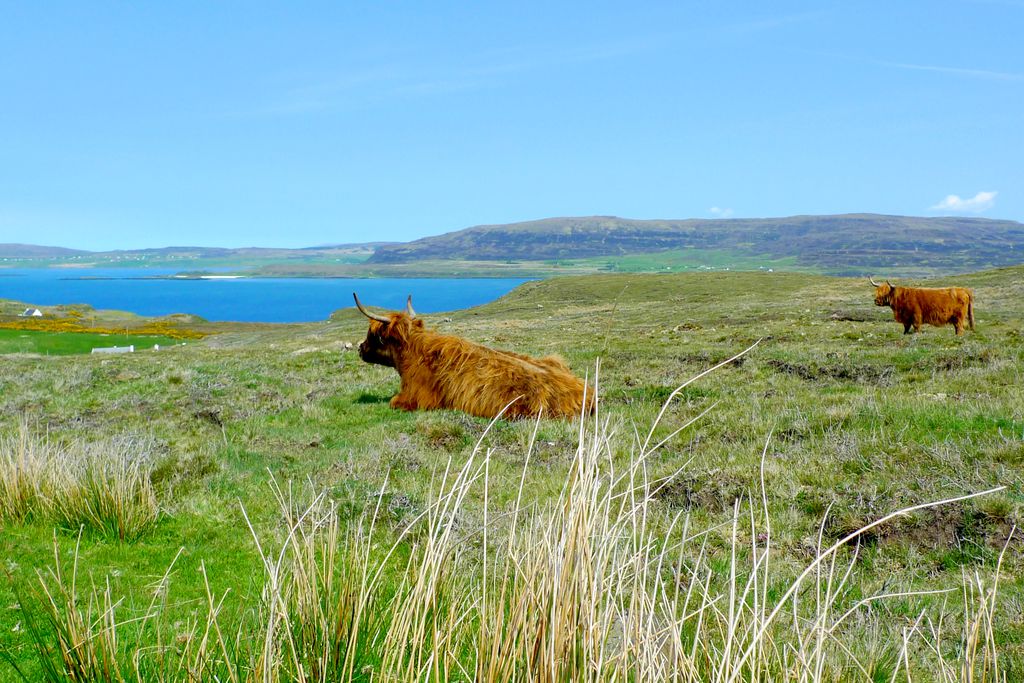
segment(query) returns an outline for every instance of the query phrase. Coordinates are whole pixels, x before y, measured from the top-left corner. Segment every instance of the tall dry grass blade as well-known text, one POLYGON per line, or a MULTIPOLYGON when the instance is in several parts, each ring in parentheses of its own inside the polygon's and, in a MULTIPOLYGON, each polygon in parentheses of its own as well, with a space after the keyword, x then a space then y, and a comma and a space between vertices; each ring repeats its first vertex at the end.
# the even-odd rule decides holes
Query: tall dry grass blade
MULTIPOLYGON (((892 519, 909 514, 915 511, 954 503, 979 497, 1004 490, 1006 486, 999 486, 987 490, 962 496, 916 505, 893 512, 849 534, 836 542, 825 551, 819 554, 812 563, 801 572, 780 599, 777 605, 762 623, 752 643, 744 653, 739 663, 742 665, 749 658, 756 646, 757 641, 764 636, 778 614, 801 586, 804 580, 826 560, 852 540, 872 529, 892 519)), ((727 679, 729 683, 735 681, 740 670, 738 667, 731 676, 727 679)))
POLYGON ((759 345, 762 340, 760 339, 739 353, 726 360, 719 363, 714 366, 699 373, 686 381, 673 390, 663 403, 662 407, 656 417, 653 421, 647 436, 640 450, 641 455, 648 452, 651 440, 656 429, 668 408, 677 396, 688 386, 699 379, 733 362, 739 358, 745 355, 759 345))

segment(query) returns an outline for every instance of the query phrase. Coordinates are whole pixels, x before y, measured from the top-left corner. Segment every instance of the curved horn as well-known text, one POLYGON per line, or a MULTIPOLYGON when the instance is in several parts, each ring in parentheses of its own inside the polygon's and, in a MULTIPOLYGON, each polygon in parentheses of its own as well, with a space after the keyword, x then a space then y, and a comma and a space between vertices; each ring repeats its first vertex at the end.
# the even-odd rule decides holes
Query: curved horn
POLYGON ((411 299, 411 293, 407 300, 406 312, 411 320, 416 318, 416 314, 412 306, 411 299))
POLYGON ((874 281, 872 277, 869 277, 869 281, 871 285, 876 287, 880 286, 880 284, 874 281))
POLYGON ((886 284, 889 285, 890 288, 894 288, 894 286, 887 280, 886 279, 886 284))
POLYGON ((358 310, 368 318, 385 324, 390 323, 390 319, 387 317, 370 313, 364 308, 355 292, 352 293, 358 310))

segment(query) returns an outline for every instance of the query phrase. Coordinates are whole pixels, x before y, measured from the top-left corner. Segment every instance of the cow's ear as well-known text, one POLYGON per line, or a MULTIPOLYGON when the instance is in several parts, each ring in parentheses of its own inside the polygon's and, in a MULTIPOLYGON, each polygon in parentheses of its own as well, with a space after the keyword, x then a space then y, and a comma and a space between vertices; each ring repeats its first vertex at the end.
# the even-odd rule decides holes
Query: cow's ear
POLYGON ((412 322, 413 326, 420 329, 424 328, 424 323, 422 319, 414 319, 410 322, 412 322))

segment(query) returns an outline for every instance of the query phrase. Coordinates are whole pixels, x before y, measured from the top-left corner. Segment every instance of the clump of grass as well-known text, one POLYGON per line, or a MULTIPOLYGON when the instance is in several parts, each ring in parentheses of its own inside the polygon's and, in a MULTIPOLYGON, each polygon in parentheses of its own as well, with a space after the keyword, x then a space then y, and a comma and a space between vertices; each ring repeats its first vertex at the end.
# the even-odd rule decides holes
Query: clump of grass
MULTIPOLYGON (((372 665, 367 658, 372 651, 371 641, 383 630, 380 624, 386 612, 371 561, 373 521, 367 529, 361 523, 348 530, 342 530, 338 506, 321 492, 310 503, 301 506, 290 485, 284 490, 272 478, 270 484, 287 532, 279 550, 275 552, 265 545, 253 527, 248 525, 260 556, 266 580, 254 630, 259 634, 232 675, 240 679, 261 674, 265 680, 329 681, 350 680, 372 665)), ((221 638, 220 649, 226 651, 229 644, 221 638)))
POLYGON ((91 444, 74 452, 59 474, 53 478, 51 501, 57 521, 68 528, 87 527, 123 541, 133 541, 156 520, 159 508, 151 480, 152 464, 144 443, 131 437, 100 444, 91 444))
MULTIPOLYGON (((140 665, 139 652, 120 635, 128 624, 136 625, 138 634, 155 636, 155 642, 146 644, 159 654, 165 650, 159 627, 153 628, 161 612, 157 605, 159 600, 166 597, 166 586, 177 557, 154 587, 152 600, 140 616, 119 620, 118 613, 125 611, 121 599, 115 600, 109 578, 100 586, 91 583, 87 590, 80 587, 79 569, 80 531, 71 561, 63 561, 56 535, 53 542, 54 564, 45 570, 37 570, 37 585, 26 594, 19 592, 18 597, 28 636, 37 652, 41 679, 28 677, 9 653, 0 651, 0 658, 6 659, 14 671, 25 681, 43 680, 51 683, 98 681, 123 683, 129 680, 154 680, 151 673, 166 674, 170 671, 140 665), (34 608, 27 607, 30 600, 34 608)), ((188 680, 185 668, 179 668, 176 677, 156 676, 155 681, 188 680)))
POLYGON ((25 520, 41 508, 46 477, 47 463, 53 460, 52 447, 48 441, 31 438, 27 424, 22 420, 16 434, 0 436, 0 521, 10 521, 20 522, 25 520))
POLYGON ((34 516, 51 519, 61 526, 72 529, 86 528, 125 541, 134 540, 151 526, 157 517, 159 508, 152 480, 153 469, 152 446, 147 440, 128 436, 104 442, 63 447, 44 437, 35 437, 23 422, 16 435, 0 438, 0 520, 22 521, 34 516))
POLYGON ((109 582, 101 591, 94 586, 87 601, 81 601, 78 586, 78 547, 77 543, 70 577, 64 573, 56 540, 54 544, 55 561, 47 576, 40 572, 38 588, 43 618, 53 638, 43 638, 38 626, 29 618, 25 619, 37 645, 45 649, 47 656, 41 658, 48 680, 69 680, 74 681, 125 680, 121 672, 123 656, 117 646, 117 631, 118 625, 109 582))

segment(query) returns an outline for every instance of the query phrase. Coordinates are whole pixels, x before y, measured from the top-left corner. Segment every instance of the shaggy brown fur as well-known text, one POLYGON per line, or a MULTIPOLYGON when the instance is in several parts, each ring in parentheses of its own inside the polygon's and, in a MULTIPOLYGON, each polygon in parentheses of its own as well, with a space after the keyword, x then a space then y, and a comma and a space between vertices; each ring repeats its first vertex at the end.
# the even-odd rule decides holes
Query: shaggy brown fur
POLYGON ((886 282, 876 286, 875 297, 875 304, 879 306, 888 306, 892 308, 895 321, 903 324, 905 329, 904 333, 909 334, 912 327, 916 333, 920 331, 922 323, 940 327, 950 323, 954 326, 956 335, 963 335, 965 324, 974 331, 973 293, 970 289, 958 287, 940 288, 922 288, 896 287, 886 282))
POLYGON ((391 407, 405 410, 454 409, 489 418, 495 417, 508 405, 504 416, 512 418, 532 417, 541 412, 547 417, 570 418, 580 415, 585 400, 587 413, 592 411, 594 403, 592 390, 576 377, 562 360, 555 356, 535 358, 511 352, 492 349, 455 336, 442 335, 425 328, 422 321, 406 313, 390 313, 386 323, 371 319, 366 339, 359 345, 359 354, 364 361, 396 368, 401 380, 400 391, 390 400, 391 407))

